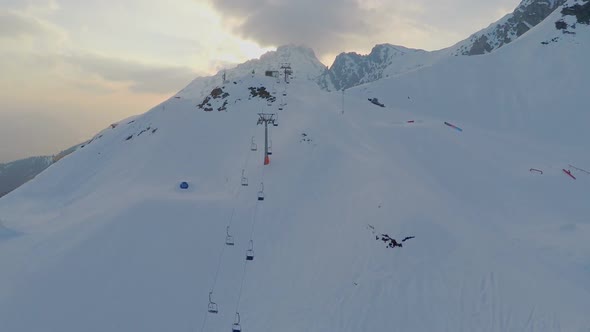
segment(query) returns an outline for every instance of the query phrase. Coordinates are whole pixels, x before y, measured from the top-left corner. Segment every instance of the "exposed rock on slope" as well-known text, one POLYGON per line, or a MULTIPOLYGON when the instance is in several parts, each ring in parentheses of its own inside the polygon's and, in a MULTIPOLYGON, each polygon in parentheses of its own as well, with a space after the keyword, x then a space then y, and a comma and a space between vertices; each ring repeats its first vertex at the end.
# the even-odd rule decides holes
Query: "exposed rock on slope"
POLYGON ((467 39, 452 47, 454 55, 479 55, 491 52, 513 41, 541 22, 560 6, 564 4, 567 0, 523 0, 513 13, 507 15, 503 18, 489 27, 474 34, 467 39))
MULTIPOLYGON (((514 41, 546 18, 560 6, 564 4, 566 0, 523 0, 513 13, 507 15, 503 18, 455 45, 445 49, 431 52, 386 44, 376 45, 368 55, 360 55, 356 53, 343 53, 338 56, 328 71, 327 70, 319 81, 320 86, 328 90, 342 90, 384 78, 391 77, 411 71, 421 67, 431 65, 441 59, 454 55, 463 55, 468 56, 489 53, 501 47, 514 41)), ((583 7, 577 9, 583 17, 583 7)))
POLYGON ((441 52, 428 52, 423 50, 413 49, 387 44, 381 44, 375 46, 369 55, 360 55, 354 52, 348 53, 343 53, 338 56, 330 68, 324 75, 320 81, 320 85, 329 90, 341 90, 362 84, 372 82, 382 78, 394 76, 432 63, 441 56, 441 52))

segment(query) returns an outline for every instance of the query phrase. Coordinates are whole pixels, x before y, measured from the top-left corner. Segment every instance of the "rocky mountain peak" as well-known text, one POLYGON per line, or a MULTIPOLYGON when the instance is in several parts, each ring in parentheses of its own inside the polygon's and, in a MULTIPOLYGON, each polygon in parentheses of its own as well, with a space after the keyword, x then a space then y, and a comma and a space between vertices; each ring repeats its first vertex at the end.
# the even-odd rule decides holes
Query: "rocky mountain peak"
POLYGON ((324 82, 332 82, 332 88, 336 90, 346 89, 361 84, 377 80, 386 76, 386 70, 396 62, 403 65, 405 63, 403 59, 411 58, 422 53, 428 53, 422 50, 410 49, 405 47, 388 44, 379 44, 374 46, 370 53, 366 55, 361 55, 355 52, 343 53, 337 56, 329 71, 324 76, 324 82), (412 55, 412 57, 407 56, 412 55))
POLYGON ((466 40, 459 43, 451 48, 453 55, 479 55, 491 52, 496 49, 513 41, 541 22, 560 6, 564 4, 567 0, 523 0, 513 13, 507 15, 487 28, 472 35, 466 40))

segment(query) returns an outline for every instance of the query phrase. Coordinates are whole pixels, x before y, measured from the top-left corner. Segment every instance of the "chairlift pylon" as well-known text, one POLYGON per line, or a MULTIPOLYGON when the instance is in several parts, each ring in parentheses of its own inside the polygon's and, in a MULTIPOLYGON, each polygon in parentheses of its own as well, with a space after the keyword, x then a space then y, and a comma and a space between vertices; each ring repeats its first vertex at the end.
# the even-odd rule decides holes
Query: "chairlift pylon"
POLYGON ((244 186, 248 186, 248 181, 244 174, 245 170, 243 168, 242 172, 241 181, 241 185, 244 186))
POLYGON ((257 145, 254 140, 254 136, 252 136, 251 141, 251 151, 257 151, 257 145))
POLYGON ((233 236, 229 234, 229 230, 230 226, 227 226, 226 229, 226 242, 225 240, 226 245, 232 246, 234 245, 234 241, 233 236))
POLYGON ((212 292, 209 292, 209 297, 208 312, 211 313, 217 314, 218 312, 218 307, 216 303, 212 301, 212 292))
POLYGON ((251 261, 254 259, 253 244, 253 240, 250 240, 250 245, 248 250, 247 251, 246 256, 246 260, 251 261))
POLYGON ((240 316, 238 312, 236 312, 236 316, 234 324, 232 326, 232 332, 241 332, 240 320, 240 316))
POLYGON ((258 193, 258 201, 263 201, 264 199, 264 186, 262 182, 261 184, 261 189, 258 193))

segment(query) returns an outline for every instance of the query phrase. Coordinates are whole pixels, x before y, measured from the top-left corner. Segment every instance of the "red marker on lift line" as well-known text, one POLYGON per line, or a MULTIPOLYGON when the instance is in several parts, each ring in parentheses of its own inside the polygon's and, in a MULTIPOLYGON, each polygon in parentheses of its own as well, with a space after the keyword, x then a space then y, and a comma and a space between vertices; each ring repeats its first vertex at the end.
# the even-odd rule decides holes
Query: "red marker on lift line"
POLYGON ((444 122, 444 124, 458 131, 462 132, 463 130, 463 129, 452 124, 448 122, 444 122))
POLYGON ((572 179, 576 180, 576 177, 572 175, 571 171, 564 169, 562 169, 564 173, 571 177, 572 179))

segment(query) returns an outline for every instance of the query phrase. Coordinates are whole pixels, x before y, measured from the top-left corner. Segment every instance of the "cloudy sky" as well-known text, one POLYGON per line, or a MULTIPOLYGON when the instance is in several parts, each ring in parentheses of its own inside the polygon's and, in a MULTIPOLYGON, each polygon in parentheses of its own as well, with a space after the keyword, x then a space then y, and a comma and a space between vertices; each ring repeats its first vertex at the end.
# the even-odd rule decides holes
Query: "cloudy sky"
POLYGON ((279 45, 291 43, 309 45, 326 65, 330 65, 335 55, 343 51, 366 53, 377 43, 389 43, 430 50, 448 47, 512 11, 520 0, 184 0, 0 0, 0 162, 41 154, 52 154, 88 138, 111 123, 132 115, 144 112, 182 88, 196 76, 212 74, 224 67, 257 57, 279 45))

